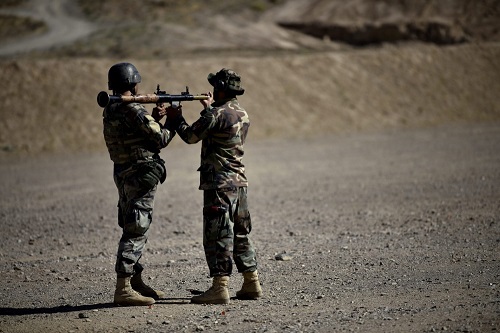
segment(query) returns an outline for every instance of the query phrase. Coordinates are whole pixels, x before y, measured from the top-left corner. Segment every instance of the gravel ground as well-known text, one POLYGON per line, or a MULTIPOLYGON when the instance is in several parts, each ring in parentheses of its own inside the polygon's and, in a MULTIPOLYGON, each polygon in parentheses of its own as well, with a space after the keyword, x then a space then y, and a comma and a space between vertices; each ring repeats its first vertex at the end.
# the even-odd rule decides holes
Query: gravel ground
MULTIPOLYGON (((4 239, 0 246, 1 283, 0 332, 336 332, 341 331, 380 332, 494 332, 500 328, 499 262, 500 222, 500 123, 447 125, 432 128, 338 135, 312 139, 249 141, 245 158, 250 182, 249 197, 254 227, 252 234, 258 251, 259 269, 265 296, 257 301, 232 300, 229 305, 206 306, 189 304, 190 290, 205 290, 210 284, 202 248, 201 208, 202 194, 197 188, 199 146, 176 145, 163 151, 169 170, 168 181, 159 188, 156 201, 155 219, 143 259, 150 284, 166 290, 167 298, 150 307, 116 307, 111 303, 114 284, 114 258, 120 233, 116 220, 117 193, 111 178, 111 163, 105 153, 46 155, 30 159, 2 156, 0 167, 1 223, 4 239)), ((230 292, 233 296, 243 280, 237 275, 230 280, 230 292)))

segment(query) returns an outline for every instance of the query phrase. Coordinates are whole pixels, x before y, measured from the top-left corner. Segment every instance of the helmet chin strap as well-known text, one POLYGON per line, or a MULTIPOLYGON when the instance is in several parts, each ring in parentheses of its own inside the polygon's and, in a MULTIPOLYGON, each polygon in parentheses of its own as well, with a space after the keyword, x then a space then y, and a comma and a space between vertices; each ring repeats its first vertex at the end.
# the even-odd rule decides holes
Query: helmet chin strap
POLYGON ((120 89, 112 89, 113 95, 123 95, 130 91, 131 95, 137 95, 138 93, 138 84, 129 84, 128 87, 124 87, 120 89))
POLYGON ((132 95, 137 95, 138 93, 138 84, 134 84, 131 88, 130 90, 132 93, 132 95))
POLYGON ((226 94, 224 90, 222 90, 214 89, 213 93, 213 97, 214 101, 218 101, 224 99, 226 96, 226 94))

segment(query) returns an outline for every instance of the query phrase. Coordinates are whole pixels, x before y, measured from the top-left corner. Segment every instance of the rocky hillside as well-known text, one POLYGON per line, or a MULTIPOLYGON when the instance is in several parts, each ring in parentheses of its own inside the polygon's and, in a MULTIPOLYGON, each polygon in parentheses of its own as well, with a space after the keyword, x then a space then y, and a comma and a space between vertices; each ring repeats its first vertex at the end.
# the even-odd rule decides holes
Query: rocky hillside
POLYGON ((280 51, 340 50, 346 45, 362 46, 376 44, 416 41, 445 45, 469 42, 500 41, 500 2, 493 0, 353 0, 348 2, 339 0, 209 0, 205 1, 185 0, 163 0, 131 1, 111 0, 97 1, 75 0, 10 0, 0 3, 0 25, 4 33, 0 34, 5 43, 4 50, 21 36, 31 32, 41 34, 45 23, 50 30, 64 30, 64 36, 56 35, 53 41, 44 40, 45 47, 38 46, 36 52, 29 53, 29 57, 79 56, 156 58, 189 53, 198 55, 203 52, 238 53, 280 51), (74 42, 68 43, 66 36, 74 34, 74 42), (62 19, 68 16, 72 19, 67 22, 62 19))
MULTIPOLYGON (((31 30, 21 23, 15 34, 2 35, 0 70, 10 80, 0 92, 0 148, 7 157, 14 152, 30 152, 104 149, 101 133, 101 111, 95 99, 98 92, 107 88, 107 70, 113 63, 125 60, 135 62, 143 77, 142 92, 153 92, 159 82, 168 92, 180 92, 187 85, 196 93, 208 91, 206 75, 223 67, 233 68, 242 75, 247 92, 241 99, 252 116, 252 138, 327 135, 344 131, 377 130, 405 126, 430 126, 447 122, 500 121, 500 109, 496 97, 500 87, 499 1, 438 0, 432 1, 378 1, 372 0, 336 1, 274 0, 230 1, 150 0, 141 2, 110 0, 95 2, 86 1, 8 0, 0 5, 0 26, 5 26, 5 19, 29 21, 37 27, 30 36, 31 30), (44 37, 42 45, 33 49, 34 41, 44 37), (74 39, 68 41, 68 26, 74 39)), ((199 103, 184 103, 187 119, 196 119, 199 103)))
POLYGON ((358 46, 374 44, 402 42, 409 41, 420 41, 444 45, 476 41, 500 41, 500 2, 493 0, 472 1, 466 0, 414 1, 396 1, 392 0, 380 1, 310 1, 304 0, 292 2, 276 11, 273 16, 280 26, 300 31, 308 35, 358 46))

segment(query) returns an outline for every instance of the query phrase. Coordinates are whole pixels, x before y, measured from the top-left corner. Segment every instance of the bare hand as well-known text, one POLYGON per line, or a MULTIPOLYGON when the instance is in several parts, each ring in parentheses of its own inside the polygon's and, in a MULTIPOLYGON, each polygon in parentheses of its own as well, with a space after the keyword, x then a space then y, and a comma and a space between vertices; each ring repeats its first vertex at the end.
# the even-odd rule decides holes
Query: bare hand
POLYGON ((180 105, 176 107, 170 106, 167 108, 165 110, 168 120, 172 120, 178 118, 176 117, 182 116, 182 105, 180 105))
POLYGON ((159 122, 167 113, 165 105, 162 102, 161 104, 157 104, 157 106, 153 108, 152 113, 152 117, 156 120, 154 121, 159 122))
POLYGON ((211 92, 206 93, 208 94, 201 94, 206 96, 210 97, 209 98, 205 100, 200 100, 200 103, 206 108, 212 104, 213 102, 213 97, 211 92))

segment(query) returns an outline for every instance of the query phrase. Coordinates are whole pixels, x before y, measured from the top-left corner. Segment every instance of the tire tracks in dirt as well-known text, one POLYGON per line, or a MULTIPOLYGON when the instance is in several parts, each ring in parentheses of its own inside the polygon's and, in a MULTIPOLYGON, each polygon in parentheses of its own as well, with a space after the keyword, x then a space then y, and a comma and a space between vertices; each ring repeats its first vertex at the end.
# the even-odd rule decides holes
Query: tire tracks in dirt
POLYGON ((69 43, 89 35, 98 28, 92 23, 83 19, 81 14, 77 6, 69 0, 31 0, 27 5, 19 8, 0 10, 0 14, 4 14, 27 17, 44 22, 48 26, 48 31, 44 34, 36 36, 29 36, 22 38, 12 40, 0 46, 0 56, 5 56, 37 50, 45 49, 69 43))

